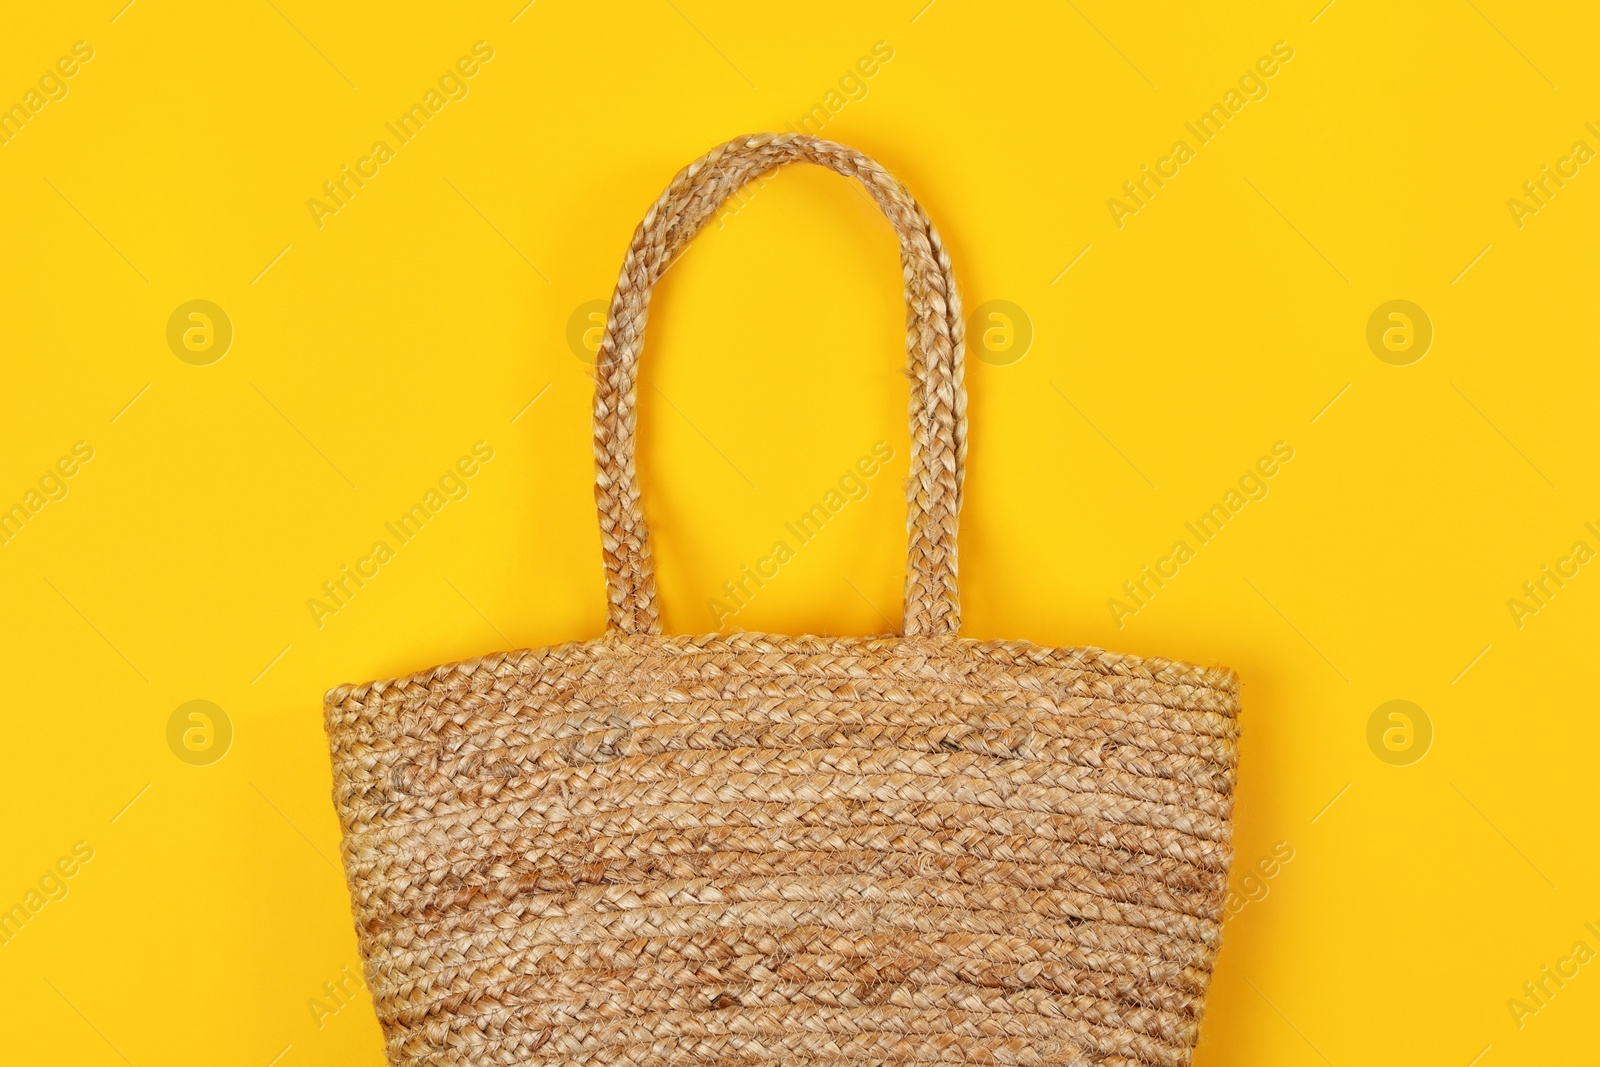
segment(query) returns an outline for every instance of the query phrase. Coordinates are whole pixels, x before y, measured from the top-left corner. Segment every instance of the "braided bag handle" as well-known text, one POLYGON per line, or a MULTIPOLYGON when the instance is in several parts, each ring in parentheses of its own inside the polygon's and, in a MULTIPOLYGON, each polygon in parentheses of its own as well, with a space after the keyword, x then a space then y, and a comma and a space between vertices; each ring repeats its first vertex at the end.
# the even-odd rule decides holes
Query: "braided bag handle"
POLYGON ((739 138, 715 148, 677 174, 638 226, 617 283, 597 361, 594 425, 596 488, 608 594, 608 630, 629 634, 660 634, 660 621, 647 527, 641 511, 635 463, 637 373, 652 290, 665 271, 726 200, 747 183, 787 163, 806 160, 860 181, 887 217, 899 240, 908 309, 907 342, 911 386, 911 454, 907 496, 908 545, 903 630, 906 636, 956 636, 959 626, 956 543, 966 445, 962 315, 949 258, 931 221, 903 186, 877 162, 850 148, 810 136, 762 134, 739 138))

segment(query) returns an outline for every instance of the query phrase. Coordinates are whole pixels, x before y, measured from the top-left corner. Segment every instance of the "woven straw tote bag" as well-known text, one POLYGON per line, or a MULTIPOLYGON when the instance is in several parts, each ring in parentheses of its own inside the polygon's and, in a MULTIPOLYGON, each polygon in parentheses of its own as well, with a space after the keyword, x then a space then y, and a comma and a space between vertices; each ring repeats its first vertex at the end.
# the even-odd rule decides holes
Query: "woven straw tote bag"
POLYGON ((497 654, 328 693, 325 710, 357 937, 393 1065, 850 1065, 953 1063, 1183 1067, 1189 1064, 1219 936, 1230 851, 1238 704, 1235 674, 1164 660, 958 637, 956 530, 965 446, 961 311, 949 260, 930 220, 892 175, 858 151, 803 135, 756 135, 720 146, 678 174, 636 230, 617 285, 598 362, 595 405, 597 490, 609 611, 606 635, 592 641, 497 654), (663 636, 634 464, 637 368, 652 287, 723 202, 748 181, 795 160, 817 163, 861 182, 899 236, 909 314, 912 443, 903 637, 794 637, 747 633, 663 636))

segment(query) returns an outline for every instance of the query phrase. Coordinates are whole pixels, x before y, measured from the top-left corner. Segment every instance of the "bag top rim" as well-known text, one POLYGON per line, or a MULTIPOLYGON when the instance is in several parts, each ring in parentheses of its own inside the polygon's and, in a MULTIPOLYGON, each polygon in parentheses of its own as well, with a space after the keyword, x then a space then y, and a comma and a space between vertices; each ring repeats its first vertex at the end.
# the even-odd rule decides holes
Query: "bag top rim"
POLYGON ((1220 665, 1207 666, 1163 657, 1115 653, 1096 646, 1044 646, 1025 641, 939 636, 849 636, 789 635, 747 631, 693 635, 624 634, 612 630, 598 638, 496 652, 445 663, 409 673, 335 686, 324 694, 324 708, 329 711, 416 686, 431 687, 459 675, 463 689, 468 677, 487 667, 498 674, 502 668, 518 673, 527 661, 556 657, 574 659, 629 651, 662 651, 681 656, 709 655, 721 652, 756 652, 782 655, 827 652, 875 653, 905 651, 921 658, 939 659, 957 655, 1002 661, 1032 660, 1030 665, 1082 670, 1108 678, 1137 679, 1187 686, 1237 698, 1241 681, 1236 671, 1220 665))

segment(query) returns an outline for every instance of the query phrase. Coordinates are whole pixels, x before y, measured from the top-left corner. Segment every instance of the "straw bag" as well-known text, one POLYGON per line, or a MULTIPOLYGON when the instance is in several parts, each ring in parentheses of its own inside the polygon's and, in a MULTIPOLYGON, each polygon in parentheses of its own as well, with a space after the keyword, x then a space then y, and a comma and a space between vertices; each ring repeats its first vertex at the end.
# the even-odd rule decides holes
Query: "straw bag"
POLYGON ((1232 672, 1103 651, 960 638, 955 537, 965 448, 961 310, 947 254, 926 215, 892 176, 860 152, 803 135, 760 135, 721 145, 680 173, 643 219, 624 261, 599 358, 595 405, 597 488, 609 609, 607 634, 592 641, 494 655, 328 693, 326 717, 356 930, 391 1063, 398 1065, 868 1065, 918 1063, 1188 1065, 1219 938, 1229 858, 1238 709, 1232 672), (791 161, 815 162, 862 182, 898 234, 907 292, 912 434, 904 637, 824 638, 742 633, 662 636, 634 465, 636 373, 652 288, 684 246, 742 184, 791 161))

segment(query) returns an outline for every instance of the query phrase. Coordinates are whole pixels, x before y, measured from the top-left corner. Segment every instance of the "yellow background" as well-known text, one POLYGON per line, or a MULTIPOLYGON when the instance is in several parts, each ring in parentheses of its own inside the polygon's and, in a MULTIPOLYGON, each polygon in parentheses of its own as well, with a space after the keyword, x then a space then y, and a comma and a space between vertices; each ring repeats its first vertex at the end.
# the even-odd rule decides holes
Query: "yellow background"
MULTIPOLYGON (((1196 1061, 1199 1065, 1573 1064, 1596 1047, 1600 962, 1587 965, 1519 1025, 1506 1003, 1600 928, 1593 661, 1600 568, 1589 564, 1519 628, 1506 602, 1598 525, 1594 287, 1600 176, 1591 162, 1520 229, 1506 202, 1600 123, 1593 11, 1490 0, 1389 5, 1350 0, 1162 7, 863 0, 777 7, 706 0, 366 5, 101 1, 11 6, 0 42, 0 104, 17 101, 80 39, 95 55, 0 153, 6 253, 0 259, 0 506, 10 507, 81 439, 95 454, 0 552, 4 682, 0 907, 10 908, 79 840, 95 854, 0 952, 7 1063, 379 1065, 381 1040, 364 991, 332 1015, 307 1005, 356 961, 320 714, 324 689, 482 653, 598 636, 604 605, 591 488, 589 369, 566 342, 574 309, 608 296, 635 222, 677 169, 720 140, 797 121, 881 40, 894 54, 822 130, 881 159, 919 196, 948 241, 967 306, 1010 300, 1032 321, 1032 348, 1007 366, 970 358, 971 451, 961 550, 966 633, 1232 665, 1245 680, 1235 882, 1282 843, 1295 854, 1228 922, 1196 1061), (1280 439, 1296 454, 1215 540, 1119 629, 1106 605, 1280 439), (307 604, 480 439, 495 458, 338 613, 315 622, 307 604), (480 39, 495 56, 343 209, 317 226, 307 204, 480 39), (1295 56, 1139 213, 1117 228, 1106 205, 1281 40, 1295 56), (1424 359, 1393 367, 1367 348, 1367 318, 1392 298, 1423 307, 1436 335, 1424 359), (190 366, 167 347, 168 316, 194 298, 224 308, 236 336, 220 362, 190 366), (167 747, 168 716, 194 698, 221 706, 235 733, 224 759, 192 767, 167 747), (1435 734, 1421 761, 1393 767, 1367 746, 1368 717, 1391 698, 1420 705, 1435 734)), ((866 199, 826 172, 789 170, 707 231, 658 292, 641 395, 641 469, 670 631, 709 630, 709 601, 881 438, 897 460, 727 626, 778 631, 882 632, 898 616, 906 445, 899 276, 892 236, 866 199)))

